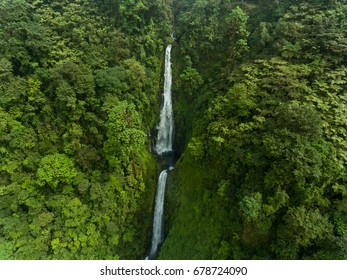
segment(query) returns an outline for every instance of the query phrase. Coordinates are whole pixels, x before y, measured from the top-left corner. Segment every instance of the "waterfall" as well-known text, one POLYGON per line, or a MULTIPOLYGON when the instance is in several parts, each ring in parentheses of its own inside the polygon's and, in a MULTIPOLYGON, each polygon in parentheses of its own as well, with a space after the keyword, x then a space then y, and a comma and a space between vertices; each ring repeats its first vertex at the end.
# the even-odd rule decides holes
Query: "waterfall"
POLYGON ((172 83, 171 62, 171 53, 172 45, 170 44, 166 47, 165 58, 164 84, 163 103, 160 114, 160 121, 157 127, 158 131, 157 140, 155 148, 156 152, 160 155, 164 153, 171 152, 172 150, 173 126, 173 116, 172 107, 171 88, 172 83))
POLYGON ((158 246, 162 243, 163 239, 163 221, 164 203, 165 191, 167 175, 167 170, 163 170, 160 174, 157 185, 157 191, 155 201, 155 206, 153 223, 153 227, 152 244, 149 256, 149 259, 153 259, 156 255, 158 250, 158 246))
MULTIPOLYGON (((172 82, 171 65, 171 53, 172 45, 170 44, 166 47, 165 58, 164 84, 163 99, 163 103, 160 114, 160 121, 157 127, 158 133, 155 149, 158 155, 164 157, 172 152, 173 128, 173 114, 172 109, 171 86, 172 82)), ((158 253, 159 248, 164 239, 163 228, 164 199, 165 195, 166 183, 168 172, 172 170, 172 165, 167 169, 163 170, 160 174, 158 179, 153 220, 153 225, 152 242, 149 256, 145 259, 155 259, 158 253)))

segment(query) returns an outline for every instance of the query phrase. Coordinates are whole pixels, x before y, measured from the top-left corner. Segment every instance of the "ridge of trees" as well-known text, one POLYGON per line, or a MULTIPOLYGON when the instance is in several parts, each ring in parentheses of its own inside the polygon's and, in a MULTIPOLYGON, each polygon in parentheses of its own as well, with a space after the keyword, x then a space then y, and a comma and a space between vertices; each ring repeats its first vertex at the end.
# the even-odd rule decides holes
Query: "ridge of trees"
POLYGON ((178 127, 192 122, 185 140, 186 148, 171 180, 170 200, 168 204, 172 204, 168 221, 171 227, 161 252, 162 259, 347 259, 346 164, 346 134, 347 123, 345 117, 347 87, 346 66, 347 50, 346 45, 347 3, 343 1, 212 1, 196 0, 192 1, 175 1, 175 20, 180 51, 176 56, 178 66, 176 88, 178 95, 178 127))
POLYGON ((98 1, 80 0, 76 1, 60 0, 5 0, 0 2, 0 154, 0 259, 137 259, 145 256, 151 234, 152 203, 155 190, 157 167, 156 161, 149 151, 150 144, 149 131, 154 126, 158 112, 160 82, 165 34, 169 34, 170 14, 170 1, 98 1), (167 22, 166 26, 159 26, 160 21, 167 22))

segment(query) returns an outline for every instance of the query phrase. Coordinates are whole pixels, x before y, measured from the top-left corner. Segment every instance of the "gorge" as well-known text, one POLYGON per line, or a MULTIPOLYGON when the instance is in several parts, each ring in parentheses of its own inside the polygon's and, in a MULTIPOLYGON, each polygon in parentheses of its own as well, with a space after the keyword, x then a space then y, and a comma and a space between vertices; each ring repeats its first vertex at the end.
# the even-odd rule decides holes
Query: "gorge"
POLYGON ((160 1, 138 0, 49 0, 0 0, 0 259, 84 259, 131 260, 148 258, 162 260, 181 259, 347 259, 347 7, 346 0, 261 0, 166 0, 160 1), (173 29, 176 39, 168 38, 173 29))
MULTIPOLYGON (((171 54, 172 44, 170 44, 166 47, 165 58, 164 85, 162 106, 160 114, 160 121, 157 127, 158 133, 155 149, 156 152, 162 159, 170 157, 172 153, 173 127, 174 123, 173 116, 171 91, 172 81, 171 58, 171 54)), ((170 165, 167 169, 165 169, 160 173, 157 185, 157 189, 153 219, 153 224, 152 243, 148 259, 154 259, 158 252, 160 245, 163 241, 164 236, 163 233, 163 226, 164 203, 166 184, 168 172, 174 168, 170 165)))

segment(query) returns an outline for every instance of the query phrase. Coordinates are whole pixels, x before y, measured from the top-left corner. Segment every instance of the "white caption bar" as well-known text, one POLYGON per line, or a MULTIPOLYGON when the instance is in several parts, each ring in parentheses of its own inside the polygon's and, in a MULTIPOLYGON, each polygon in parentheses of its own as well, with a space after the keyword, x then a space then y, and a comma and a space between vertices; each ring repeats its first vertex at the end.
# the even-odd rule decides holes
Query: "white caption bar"
POLYGON ((258 279, 274 280, 283 279, 313 279, 317 280, 322 279, 342 279, 342 275, 347 275, 347 261, 0 261, 0 279, 51 280, 60 280, 81 279, 85 280, 126 279, 132 280, 143 279, 175 279, 179 280, 212 279, 258 279))

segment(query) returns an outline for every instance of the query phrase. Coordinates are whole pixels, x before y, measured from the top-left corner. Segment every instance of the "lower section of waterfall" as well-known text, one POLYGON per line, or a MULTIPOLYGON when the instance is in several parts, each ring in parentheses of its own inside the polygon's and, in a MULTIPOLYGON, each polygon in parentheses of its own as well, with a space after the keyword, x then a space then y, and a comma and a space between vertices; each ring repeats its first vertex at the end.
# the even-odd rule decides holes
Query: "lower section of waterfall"
POLYGON ((155 201, 155 205, 153 221, 153 232, 151 249, 149 255, 146 259, 155 259, 158 253, 159 248, 164 238, 163 219, 164 205, 164 201, 166 185, 168 170, 163 170, 160 174, 157 185, 157 189, 155 201))

